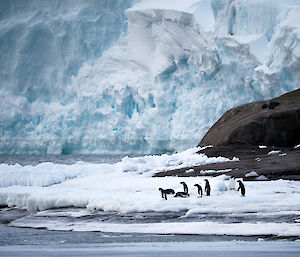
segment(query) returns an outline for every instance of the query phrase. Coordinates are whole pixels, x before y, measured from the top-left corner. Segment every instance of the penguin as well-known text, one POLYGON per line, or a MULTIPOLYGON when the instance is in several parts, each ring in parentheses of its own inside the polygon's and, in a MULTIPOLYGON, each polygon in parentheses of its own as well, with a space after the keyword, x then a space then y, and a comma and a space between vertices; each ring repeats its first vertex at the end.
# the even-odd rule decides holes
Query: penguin
POLYGON ((177 192, 174 197, 181 197, 185 198, 190 196, 188 193, 184 192, 177 192))
POLYGON ((159 188, 159 191, 161 191, 162 198, 166 198, 164 199, 167 200, 167 194, 175 194, 175 191, 172 189, 165 189, 165 190, 161 188, 159 188))
POLYGON ((208 180, 207 179, 203 179, 205 180, 205 191, 207 196, 211 196, 210 195, 211 188, 208 180))
POLYGON ((188 188, 185 182, 180 182, 180 184, 182 184, 184 188, 184 192, 188 194, 188 188))
POLYGON ((239 183, 238 192, 241 188, 241 195, 244 196, 245 196, 245 187, 241 180, 236 181, 239 183))
POLYGON ((196 186, 198 190, 198 194, 199 194, 201 198, 203 194, 203 192, 202 187, 198 184, 193 185, 196 186))

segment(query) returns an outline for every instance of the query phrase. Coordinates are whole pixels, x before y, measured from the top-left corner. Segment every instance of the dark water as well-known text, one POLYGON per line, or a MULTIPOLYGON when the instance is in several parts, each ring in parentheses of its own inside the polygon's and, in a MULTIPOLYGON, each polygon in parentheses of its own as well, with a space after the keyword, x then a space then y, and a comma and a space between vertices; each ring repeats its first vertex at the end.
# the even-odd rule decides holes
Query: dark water
POLYGON ((260 239, 253 237, 204 236, 186 235, 169 235, 135 234, 105 233, 97 232, 79 232, 49 231, 40 229, 20 228, 9 227, 4 224, 0 224, 0 230, 1 234, 0 239, 0 256, 43 256, 47 257, 54 256, 124 256, 128 257, 159 256, 172 257, 202 256, 225 257, 234 256, 245 257, 252 256, 261 257, 259 256, 293 257, 300 256, 300 241, 274 240, 270 238, 260 239))
MULTIPOLYGON (((49 245, 53 246, 71 244, 107 244, 116 243, 120 244, 125 243, 150 243, 157 242, 155 243, 164 242, 215 242, 239 240, 241 237, 233 236, 208 236, 186 235, 160 235, 150 234, 128 233, 115 233, 93 232, 56 231, 50 231, 42 229, 22 228, 9 227, 3 224, 0 224, 0 229, 1 233, 0 240, 0 246, 25 245, 49 245)), ((256 241, 258 237, 245 237, 243 241, 256 241)), ((267 237, 266 240, 270 240, 267 237)))
MULTIPOLYGON (((108 163, 112 164, 120 161, 127 155, 0 155, 0 163, 4 163, 12 165, 17 163, 21 165, 36 165, 40 163, 46 162, 50 162, 60 164, 65 164, 69 165, 80 161, 90 163, 108 163)), ((129 157, 135 157, 134 155, 129 157)))
MULTIPOLYGON (((58 221, 62 219, 70 219, 65 222, 76 222, 76 219, 89 219, 89 215, 82 217, 68 217, 58 214, 74 210, 74 208, 69 209, 65 208, 51 211, 60 215, 54 217, 46 213, 45 216, 38 217, 32 216, 25 210, 21 210, 8 208, 2 208, 0 214, 0 247, 0 256, 44 256, 42 257, 59 256, 67 257, 76 256, 123 256, 130 257, 157 256, 162 257, 209 256, 217 257, 236 256, 242 257, 255 256, 276 256, 281 257, 285 256, 289 257, 300 256, 300 241, 295 241, 295 238, 289 238, 285 239, 265 236, 266 237, 251 236, 247 237, 231 236, 197 235, 165 235, 130 233, 79 232, 73 231, 49 231, 45 229, 40 229, 9 227, 11 221, 16 220, 22 217, 31 221, 38 218, 37 223, 49 220, 58 221)), ((103 214, 93 214, 91 218, 109 218, 119 223, 122 217, 123 222, 131 223, 133 219, 148 221, 152 221, 152 219, 178 219, 172 214, 147 213, 133 214, 122 216, 115 213, 105 213, 103 214)))
POLYGON ((111 243, 85 244, 47 245, 35 245, 13 246, 8 246, 0 247, 0 256, 29 256, 27 257, 42 256, 46 257, 55 256, 61 256, 65 257, 78 256, 106 256, 142 257, 146 256, 159 257, 189 257, 193 256, 204 257, 254 257, 299 257, 300 249, 300 243, 296 242, 262 242, 231 241, 227 242, 166 242, 160 243, 156 242, 146 243, 111 243))
MULTIPOLYGON (((234 256, 245 257, 256 256, 293 257, 300 256, 300 242, 294 238, 283 239, 274 237, 263 237, 251 236, 247 237, 231 236, 197 235, 165 235, 130 233, 79 232, 69 231, 50 231, 43 229, 22 228, 12 227, 9 226, 10 221, 23 217, 30 219, 30 215, 24 210, 9 210, 5 207, 6 211, 1 212, 0 221, 0 256, 43 256, 47 257, 54 256, 61 256, 65 257, 78 256, 124 256, 128 257, 159 256, 171 257, 202 256, 225 257, 234 256)), ((132 222, 130 217, 136 216, 133 214, 125 217, 125 222, 132 222)), ((54 219, 50 216, 46 216, 41 219, 54 219)), ((64 218, 66 217, 57 217, 53 220, 64 218)), ((151 213, 150 216, 146 215, 146 219, 150 219, 151 213)), ((145 213, 139 219, 144 219, 145 213)), ((154 217, 156 220, 158 214, 154 217)))

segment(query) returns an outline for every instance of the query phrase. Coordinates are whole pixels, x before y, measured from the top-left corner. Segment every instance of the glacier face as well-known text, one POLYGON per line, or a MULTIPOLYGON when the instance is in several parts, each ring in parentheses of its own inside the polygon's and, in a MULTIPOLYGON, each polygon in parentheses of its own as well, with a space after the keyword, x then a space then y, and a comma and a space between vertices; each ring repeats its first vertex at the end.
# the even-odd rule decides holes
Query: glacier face
POLYGON ((135 4, 133 0, 113 1, 53 1, 0 1, 0 46, 1 52, 0 91, 1 105, 0 124, 0 153, 17 154, 24 153, 47 154, 65 154, 69 153, 86 154, 120 153, 147 154, 182 150, 197 144, 212 124, 227 110, 241 103, 274 97, 300 87, 300 22, 300 4, 295 0, 247 0, 163 0, 142 0, 135 4))

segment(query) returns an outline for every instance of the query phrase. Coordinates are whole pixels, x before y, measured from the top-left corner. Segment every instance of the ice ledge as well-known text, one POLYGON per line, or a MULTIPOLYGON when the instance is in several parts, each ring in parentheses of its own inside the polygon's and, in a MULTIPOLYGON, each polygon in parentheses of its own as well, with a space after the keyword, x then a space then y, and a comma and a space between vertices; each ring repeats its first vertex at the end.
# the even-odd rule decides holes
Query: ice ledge
POLYGON ((214 51, 211 47, 214 42, 209 42, 211 38, 207 32, 203 31, 194 17, 193 14, 183 11, 153 8, 154 9, 136 9, 132 8, 125 11, 128 18, 128 24, 129 40, 128 44, 130 60, 138 64, 146 70, 147 70, 155 77, 162 75, 167 75, 172 73, 177 70, 178 66, 191 62, 202 63, 207 60, 203 68, 199 67, 199 70, 205 69, 204 73, 210 73, 214 71, 217 61, 214 51))
POLYGON ((267 56, 268 46, 269 42, 266 37, 265 34, 249 34, 251 35, 237 36, 233 36, 233 39, 237 41, 242 44, 247 45, 249 46, 249 50, 251 54, 255 56, 255 57, 260 63, 264 63, 264 60, 265 62, 267 56))
POLYGON ((210 0, 184 0, 186 1, 178 0, 143 0, 138 3, 131 8, 127 9, 128 12, 143 11, 152 9, 169 11, 174 13, 175 11, 185 13, 192 15, 202 29, 206 31, 210 31, 214 29, 215 20, 210 0))
POLYGON ((156 9, 143 9, 141 10, 127 10, 125 13, 128 18, 128 24, 129 40, 128 44, 131 61, 135 62, 155 76, 169 70, 176 70, 176 63, 179 63, 181 59, 188 59, 184 46, 186 39, 182 37, 187 31, 191 31, 195 26, 196 22, 191 14, 184 12, 174 10, 156 9))
POLYGON ((182 25, 185 26, 193 26, 198 23, 196 22, 195 21, 193 15, 190 13, 182 11, 167 9, 152 8, 150 9, 142 9, 138 10, 126 9, 125 13, 130 23, 137 23, 141 25, 149 25, 152 23, 168 21, 172 21, 182 25))

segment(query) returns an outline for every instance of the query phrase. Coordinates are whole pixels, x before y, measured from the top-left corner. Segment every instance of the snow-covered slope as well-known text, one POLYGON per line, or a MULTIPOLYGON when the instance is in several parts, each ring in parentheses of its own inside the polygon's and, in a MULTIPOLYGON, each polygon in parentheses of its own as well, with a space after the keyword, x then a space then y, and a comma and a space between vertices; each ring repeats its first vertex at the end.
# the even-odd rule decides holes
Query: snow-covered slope
POLYGON ((300 2, 295 0, 247 0, 197 0, 87 1, 77 1, 75 5, 71 2, 59 0, 40 4, 34 1, 1 1, 0 6, 0 48, 1 52, 0 91, 0 153, 45 153, 49 154, 72 153, 157 153, 182 150, 197 144, 208 129, 225 111, 241 103, 274 97, 300 87, 300 30, 300 2), (126 29, 125 14, 128 20, 128 34, 126 29))

